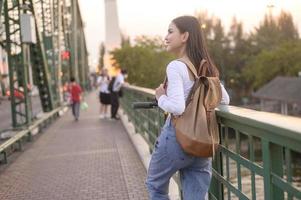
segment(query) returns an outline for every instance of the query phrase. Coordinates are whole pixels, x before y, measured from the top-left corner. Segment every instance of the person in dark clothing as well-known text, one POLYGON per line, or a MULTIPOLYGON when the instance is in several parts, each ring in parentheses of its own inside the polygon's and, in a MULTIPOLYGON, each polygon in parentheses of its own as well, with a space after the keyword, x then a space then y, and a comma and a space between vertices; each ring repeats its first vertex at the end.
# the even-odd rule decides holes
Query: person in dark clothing
POLYGON ((119 96, 121 88, 124 83, 124 80, 127 76, 127 72, 124 68, 123 70, 122 68, 121 73, 120 73, 115 77, 112 79, 111 88, 109 85, 111 92, 111 119, 119 120, 119 117, 117 117, 117 114, 119 106, 119 96))

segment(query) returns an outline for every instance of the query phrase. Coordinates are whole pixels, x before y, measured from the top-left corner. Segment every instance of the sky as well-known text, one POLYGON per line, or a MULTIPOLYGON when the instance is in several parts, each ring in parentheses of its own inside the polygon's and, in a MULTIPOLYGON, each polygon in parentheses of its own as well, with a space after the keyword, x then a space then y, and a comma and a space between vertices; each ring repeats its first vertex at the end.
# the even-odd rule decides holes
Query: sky
MULTIPOLYGON (((164 37, 167 32, 167 28, 171 20, 176 17, 182 15, 193 15, 197 12, 202 11, 207 11, 209 15, 213 15, 219 17, 226 29, 230 24, 234 15, 240 21, 242 21, 246 32, 252 31, 259 23, 263 18, 264 14, 268 12, 268 5, 275 5, 272 9, 272 14, 276 15, 282 10, 288 11, 292 13, 294 21, 301 35, 301 0, 215 0, 117 0, 119 22, 120 28, 122 33, 128 36, 132 39, 139 35, 160 36, 164 37)), ((80 8, 85 26, 85 31, 86 39, 89 55, 89 61, 92 68, 95 68, 98 58, 100 43, 104 41, 105 36, 104 9, 104 0, 79 0, 80 8)))

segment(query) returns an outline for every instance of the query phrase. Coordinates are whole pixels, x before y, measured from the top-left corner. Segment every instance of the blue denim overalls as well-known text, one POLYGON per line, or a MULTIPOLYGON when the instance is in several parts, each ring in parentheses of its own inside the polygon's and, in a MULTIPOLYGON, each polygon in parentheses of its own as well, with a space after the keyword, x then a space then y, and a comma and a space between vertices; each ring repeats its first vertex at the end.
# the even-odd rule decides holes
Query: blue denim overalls
POLYGON ((202 158, 189 155, 184 152, 176 139, 174 126, 171 122, 171 117, 169 116, 166 121, 156 142, 149 166, 146 183, 151 200, 169 200, 168 194, 169 180, 178 170, 180 172, 182 191, 183 189, 183 196, 184 200, 204 200, 210 184, 211 178, 211 158, 202 158))

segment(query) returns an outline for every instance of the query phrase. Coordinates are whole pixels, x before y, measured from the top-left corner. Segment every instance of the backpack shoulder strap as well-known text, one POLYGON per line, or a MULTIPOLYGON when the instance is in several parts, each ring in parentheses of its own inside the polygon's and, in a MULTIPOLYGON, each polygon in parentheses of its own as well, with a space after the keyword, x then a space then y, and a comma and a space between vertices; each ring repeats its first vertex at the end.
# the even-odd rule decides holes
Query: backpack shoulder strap
POLYGON ((189 59, 183 58, 179 58, 181 59, 176 59, 179 61, 184 63, 188 68, 190 72, 191 72, 195 79, 198 77, 198 74, 194 66, 191 62, 192 61, 187 60, 189 59))
POLYGON ((203 59, 202 60, 199 67, 198 72, 199 75, 202 76, 206 76, 207 66, 206 67, 207 61, 208 60, 203 59))
MULTIPOLYGON (((197 73, 198 74, 194 66, 188 59, 184 58, 179 58, 181 59, 177 59, 178 61, 182 62, 186 65, 189 70, 188 69, 189 77, 194 79, 195 81, 198 77, 197 73)), ((167 84, 168 80, 166 75, 165 78, 163 82, 164 88, 168 87, 167 86, 167 84)))
POLYGON ((177 60, 181 62, 182 62, 186 65, 189 70, 189 74, 193 74, 191 75, 193 76, 195 81, 189 93, 185 103, 187 108, 188 103, 189 104, 190 103, 195 92, 200 85, 200 82, 196 80, 199 79, 198 73, 196 69, 190 60, 186 58, 181 58, 177 60))

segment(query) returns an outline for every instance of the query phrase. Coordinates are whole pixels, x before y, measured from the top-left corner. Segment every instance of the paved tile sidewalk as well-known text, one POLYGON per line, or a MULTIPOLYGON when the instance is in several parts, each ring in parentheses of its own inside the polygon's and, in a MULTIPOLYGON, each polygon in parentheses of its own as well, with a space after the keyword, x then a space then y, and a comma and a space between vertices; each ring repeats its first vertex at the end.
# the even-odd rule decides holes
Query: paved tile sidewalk
POLYGON ((69 111, 61 118, 51 125, 36 141, 11 164, 4 170, 0 174, 0 200, 90 200, 94 199, 101 200, 148 200, 146 189, 144 183, 146 172, 141 161, 120 121, 111 121, 107 119, 99 120, 98 115, 99 105, 96 93, 91 93, 86 99, 89 105, 88 110, 81 113, 79 122, 74 121, 69 111))

